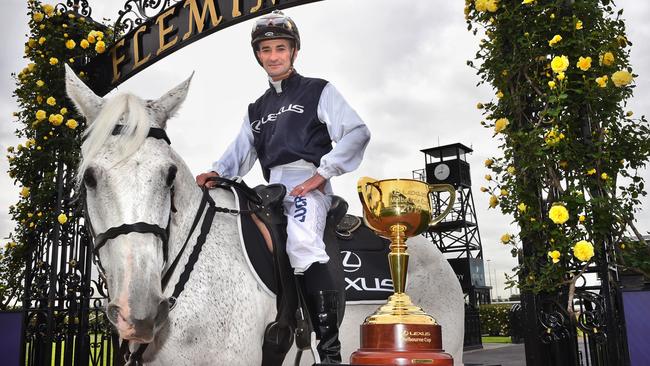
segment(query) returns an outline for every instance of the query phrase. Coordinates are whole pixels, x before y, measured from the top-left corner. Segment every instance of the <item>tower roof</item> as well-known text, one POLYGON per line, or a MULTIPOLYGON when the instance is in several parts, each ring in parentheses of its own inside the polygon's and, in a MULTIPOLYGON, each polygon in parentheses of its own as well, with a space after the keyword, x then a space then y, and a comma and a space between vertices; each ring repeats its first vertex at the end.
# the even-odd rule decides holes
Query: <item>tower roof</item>
POLYGON ((430 155, 437 158, 454 157, 458 155, 462 155, 473 152, 474 150, 460 143, 451 144, 419 150, 427 155, 430 155))

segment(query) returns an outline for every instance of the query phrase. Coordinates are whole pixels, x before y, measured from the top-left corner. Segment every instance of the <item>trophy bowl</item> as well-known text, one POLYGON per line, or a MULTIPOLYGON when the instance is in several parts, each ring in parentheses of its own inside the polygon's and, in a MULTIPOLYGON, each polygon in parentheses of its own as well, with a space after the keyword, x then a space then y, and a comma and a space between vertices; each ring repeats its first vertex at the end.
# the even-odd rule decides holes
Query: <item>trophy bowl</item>
POLYGON ((380 180, 364 177, 358 181, 358 193, 362 204, 364 221, 366 225, 380 236, 390 240, 389 266, 395 293, 389 297, 388 302, 367 318, 361 326, 361 348, 351 355, 351 364, 394 365, 404 365, 416 363, 446 366, 453 365, 453 359, 442 350, 441 329, 434 318, 412 303, 405 290, 409 256, 407 252, 406 240, 410 237, 418 235, 439 222, 452 210, 455 199, 455 188, 447 184, 428 184, 419 180, 405 179, 392 179, 380 180), (437 211, 432 205, 432 194, 438 192, 449 192, 448 206, 437 216, 433 218, 433 212, 437 211))

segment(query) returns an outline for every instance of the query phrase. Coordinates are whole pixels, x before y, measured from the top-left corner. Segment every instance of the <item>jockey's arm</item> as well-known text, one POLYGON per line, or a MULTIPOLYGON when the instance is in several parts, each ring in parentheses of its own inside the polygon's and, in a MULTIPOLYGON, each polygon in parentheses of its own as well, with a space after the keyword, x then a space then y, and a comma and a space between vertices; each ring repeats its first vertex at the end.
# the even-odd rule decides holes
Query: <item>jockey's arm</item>
POLYGON ((317 171, 323 178, 328 179, 354 170, 358 168, 362 160, 365 149, 370 139, 370 132, 363 121, 355 111, 332 84, 327 84, 322 93, 318 107, 318 117, 327 127, 331 139, 335 144, 332 150, 321 158, 320 165, 317 171))

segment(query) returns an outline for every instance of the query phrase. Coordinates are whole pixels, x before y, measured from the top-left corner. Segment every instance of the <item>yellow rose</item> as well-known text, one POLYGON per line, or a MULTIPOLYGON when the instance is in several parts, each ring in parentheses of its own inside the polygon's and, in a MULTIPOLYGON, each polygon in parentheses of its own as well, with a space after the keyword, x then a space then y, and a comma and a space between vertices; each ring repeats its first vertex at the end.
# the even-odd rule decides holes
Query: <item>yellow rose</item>
POLYGON ((89 40, 83 39, 80 43, 80 47, 84 49, 88 48, 90 44, 88 41, 89 40))
POLYGON ((549 17, 551 18, 549 19, 555 19, 555 14, 553 13, 552 14, 551 13, 549 17))
POLYGON ((36 99, 38 104, 41 104, 43 100, 43 97, 39 95, 38 95, 36 99))
POLYGON ((551 89, 555 89, 556 85, 557 84, 553 81, 549 81, 548 84, 549 88, 551 89))
POLYGON ((499 200, 497 196, 493 195, 491 195, 489 201, 489 206, 490 208, 494 208, 499 204, 499 200))
POLYGON ((561 81, 565 79, 565 73, 563 72, 559 72, 557 76, 557 78, 560 82, 561 81))
POLYGON ((476 108, 479 109, 483 109, 484 107, 485 106, 481 103, 477 103, 476 108))
POLYGON ((569 65, 569 60, 567 56, 563 55, 561 56, 556 56, 552 59, 551 63, 551 67, 554 72, 557 73, 566 71, 569 65))
POLYGON ((76 42, 74 40, 70 39, 71 40, 67 40, 65 44, 67 49, 74 49, 76 45, 76 42))
POLYGON ((548 252, 548 256, 552 259, 552 261, 554 264, 559 262, 561 255, 561 254, 559 251, 555 250, 548 252))
POLYGON ((99 41, 101 41, 104 37, 104 36, 103 32, 99 31, 95 31, 95 38, 99 41))
POLYGON ((20 195, 25 198, 29 197, 30 193, 30 188, 26 187, 23 187, 21 190, 20 195))
POLYGON ((496 12, 498 7, 498 0, 488 0, 486 1, 487 5, 487 10, 490 12, 496 12))
POLYGON ((484 177, 487 181, 491 181, 492 179, 492 178, 490 174, 486 174, 484 177))
POLYGON ((494 161, 491 159, 486 159, 484 162, 485 167, 489 167, 493 165, 494 161))
POLYGON ((45 83, 41 80, 37 80, 36 83, 36 84, 38 87, 42 87, 44 84, 45 83))
POLYGON ((35 12, 32 17, 32 19, 36 22, 41 22, 43 20, 44 16, 44 14, 40 12, 35 12))
POLYGON ((601 175, 601 179, 603 180, 607 180, 608 178, 608 177, 607 173, 603 172, 601 175))
POLYGON ((49 122, 55 126, 58 126, 62 124, 63 120, 63 116, 60 114, 51 114, 49 117, 49 122))
POLYGON ((49 60, 49 62, 51 65, 55 65, 59 63, 57 62, 59 62, 57 58, 53 57, 52 56, 49 60))
POLYGON ((41 121, 45 119, 46 117, 47 116, 45 111, 43 110, 38 110, 35 115, 36 119, 39 121, 41 121))
POLYGON ((561 205, 553 205, 549 211, 549 218, 556 224, 564 224, 569 218, 569 213, 567 209, 563 206, 561 205))
POLYGON ((627 85, 631 82, 633 78, 632 74, 625 70, 620 70, 611 75, 611 79, 615 86, 620 87, 627 85))
POLYGON ((105 52, 106 49, 105 44, 103 41, 98 41, 95 46, 95 50, 96 52, 101 54, 101 53, 105 52))
POLYGON ((46 41, 46 38, 44 37, 40 37, 38 41, 39 45, 43 45, 46 41))
POLYGON ((534 3, 536 0, 523 0, 521 4, 524 4, 525 5, 534 3))
POLYGON ((66 223, 68 220, 67 216, 63 213, 61 213, 57 218, 58 222, 62 225, 66 223))
POLYGON ((505 197, 506 196, 510 195, 509 194, 508 190, 506 189, 501 189, 500 191, 500 195, 505 197))
POLYGON ((51 106, 57 105, 56 104, 56 100, 55 98, 50 96, 50 97, 47 98, 46 103, 51 106))
POLYGON ((480 12, 484 12, 487 11, 487 0, 475 0, 475 6, 476 10, 480 12))
POLYGON ((496 93, 496 97, 500 99, 503 98, 504 95, 502 91, 499 91, 496 93))
POLYGON ((575 29, 578 30, 579 30, 583 29, 583 25, 582 21, 578 20, 577 20, 575 25, 575 29))
POLYGON ((95 35, 95 31, 91 31, 88 35, 87 38, 88 42, 93 43, 93 45, 96 41, 95 35))
POLYGON ((578 219, 579 221, 580 222, 584 222, 586 219, 585 215, 579 215, 578 219))
POLYGON ((499 133, 503 131, 509 124, 509 120, 506 118, 500 118, 495 122, 495 126, 494 129, 495 133, 499 133))
POLYGON ((585 240, 581 240, 574 245, 573 252, 574 256, 579 260, 583 262, 589 261, 594 255, 594 249, 593 245, 589 242, 585 240))
POLYGON ((527 210, 527 205, 525 203, 521 202, 517 207, 519 211, 523 213, 524 212, 527 210))
POLYGON ((604 54, 600 55, 599 60, 600 65, 610 66, 614 64, 615 58, 612 52, 605 52, 604 54))
POLYGON ((604 88, 607 86, 608 78, 607 74, 602 76, 595 79, 595 80, 599 87, 604 88))
POLYGON ((488 188, 484 187, 480 187, 480 191, 483 192, 488 192, 488 188))
POLYGON ((68 119, 67 123, 66 121, 66 126, 70 128, 71 129, 76 129, 78 127, 78 123, 73 119, 68 119))
POLYGON ((507 171, 510 175, 514 175, 516 171, 516 168, 513 166, 509 166, 507 167, 507 171))
POLYGON ((595 168, 591 168, 593 169, 589 169, 587 172, 587 175, 594 175, 596 173, 596 169, 595 168))
POLYGON ((548 41, 549 46, 552 46, 558 43, 562 40, 562 37, 559 35, 554 35, 552 39, 548 41))
POLYGON ((64 115, 68 112, 67 108, 63 107, 62 109, 61 107, 60 114, 64 115))
POLYGON ((31 37, 28 41, 28 47, 33 48, 36 46, 37 42, 35 39, 31 39, 31 37))
POLYGON ((51 16, 52 15, 54 11, 54 7, 52 5, 48 4, 45 4, 41 6, 43 10, 48 16, 51 16))
POLYGON ((503 244, 507 244, 511 241, 512 237, 510 234, 506 233, 501 236, 500 240, 503 244))
POLYGON ((587 71, 591 66, 591 61, 592 61, 591 57, 579 57, 579 60, 576 65, 579 68, 583 71, 587 71))

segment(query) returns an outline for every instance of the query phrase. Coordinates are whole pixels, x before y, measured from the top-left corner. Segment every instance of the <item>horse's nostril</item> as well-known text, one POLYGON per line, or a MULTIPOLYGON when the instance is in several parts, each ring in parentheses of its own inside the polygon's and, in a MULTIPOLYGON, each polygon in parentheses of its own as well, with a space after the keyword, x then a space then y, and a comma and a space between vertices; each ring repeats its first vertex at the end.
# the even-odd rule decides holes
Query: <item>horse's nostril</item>
POLYGON ((115 324, 117 323, 118 318, 120 311, 120 307, 116 305, 112 304, 110 304, 107 309, 107 316, 109 320, 110 321, 115 324))
POLYGON ((169 302, 166 298, 159 303, 158 308, 157 314, 154 321, 155 324, 158 325, 165 321, 167 319, 169 311, 169 302))

